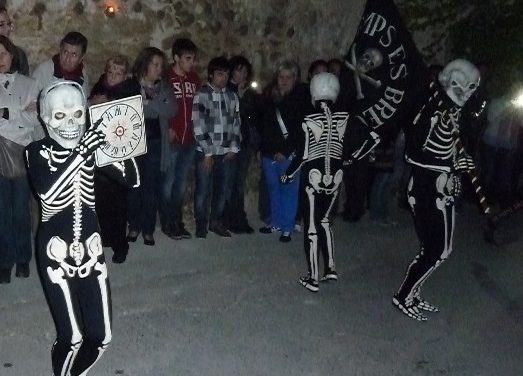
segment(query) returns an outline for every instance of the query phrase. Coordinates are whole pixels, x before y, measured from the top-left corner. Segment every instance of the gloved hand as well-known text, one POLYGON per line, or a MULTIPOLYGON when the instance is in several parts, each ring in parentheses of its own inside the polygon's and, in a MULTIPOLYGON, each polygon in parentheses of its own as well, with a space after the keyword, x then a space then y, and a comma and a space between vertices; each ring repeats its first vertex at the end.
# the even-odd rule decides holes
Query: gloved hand
POLYGON ((464 152, 458 156, 454 162, 454 170, 458 171, 463 172, 471 171, 475 169, 475 166, 474 161, 471 156, 464 152))
POLYGON ((462 184, 460 176, 456 174, 452 174, 448 179, 446 184, 445 186, 444 193, 450 196, 457 197, 461 196, 462 190, 462 184))
POLYGON ((294 178, 292 178, 289 176, 285 174, 280 176, 280 182, 283 184, 289 184, 293 182, 294 180, 294 178))
POLYGON ((102 131, 98 129, 99 124, 103 121, 100 118, 93 126, 93 127, 86 131, 80 140, 78 144, 75 149, 76 152, 85 159, 89 158, 99 146, 105 143, 105 135, 102 131))

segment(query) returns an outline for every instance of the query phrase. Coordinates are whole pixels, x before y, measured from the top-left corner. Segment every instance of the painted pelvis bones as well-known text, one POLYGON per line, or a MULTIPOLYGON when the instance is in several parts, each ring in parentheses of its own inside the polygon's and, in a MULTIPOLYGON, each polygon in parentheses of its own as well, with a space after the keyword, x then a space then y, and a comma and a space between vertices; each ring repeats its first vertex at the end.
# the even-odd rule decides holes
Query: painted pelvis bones
POLYGON ((102 255, 103 251, 100 235, 95 232, 85 241, 85 245, 79 242, 73 242, 68 246, 66 242, 58 236, 53 236, 48 243, 46 251, 48 257, 52 260, 57 262, 64 271, 68 277, 73 277, 76 275, 81 278, 87 277, 91 272, 93 267, 97 264, 99 255, 102 255), (74 260, 76 265, 69 264, 65 259, 69 256, 74 260), (85 249, 87 249, 88 260, 82 264, 81 263, 85 255, 85 249))
POLYGON ((311 169, 309 172, 309 183, 314 189, 317 193, 322 193, 331 194, 337 190, 342 180, 343 176, 343 171, 339 169, 333 177, 331 174, 323 174, 317 169, 311 169))

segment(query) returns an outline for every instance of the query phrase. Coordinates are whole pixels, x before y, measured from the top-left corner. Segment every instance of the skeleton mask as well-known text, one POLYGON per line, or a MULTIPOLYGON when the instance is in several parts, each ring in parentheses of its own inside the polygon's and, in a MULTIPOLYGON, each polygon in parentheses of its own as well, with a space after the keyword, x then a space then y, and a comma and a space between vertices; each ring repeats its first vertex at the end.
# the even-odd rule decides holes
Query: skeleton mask
POLYGON ((378 67, 382 64, 383 60, 383 56, 380 51, 374 48, 369 48, 364 51, 362 56, 358 60, 356 66, 359 72, 366 73, 378 67))
POLYGON ((439 81, 445 90, 449 98, 456 104, 461 107, 465 104, 470 97, 476 90, 480 83, 480 71, 471 63, 464 59, 456 59, 447 64, 438 76, 439 81))
POLYGON ((329 100, 335 102, 339 93, 340 87, 339 82, 337 77, 331 73, 324 72, 316 74, 311 80, 310 87, 312 102, 314 105, 316 101, 323 100, 329 100))
POLYGON ((62 81, 52 84, 43 90, 41 99, 40 108, 41 117, 46 126, 49 136, 63 147, 67 149, 73 149, 78 143, 85 131, 86 125, 86 100, 80 85, 71 81, 62 81))

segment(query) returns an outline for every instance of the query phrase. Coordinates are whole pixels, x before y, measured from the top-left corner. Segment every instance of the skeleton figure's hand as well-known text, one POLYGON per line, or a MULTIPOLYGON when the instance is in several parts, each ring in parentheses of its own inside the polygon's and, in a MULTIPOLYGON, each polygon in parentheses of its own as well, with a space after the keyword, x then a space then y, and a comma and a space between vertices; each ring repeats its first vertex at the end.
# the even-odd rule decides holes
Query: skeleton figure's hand
POLYGON ((465 172, 474 170, 475 166, 474 161, 471 156, 466 153, 461 153, 456 159, 454 162, 454 169, 457 171, 465 172))
POLYGON ((289 176, 285 174, 280 176, 280 182, 283 184, 289 184, 293 182, 295 180, 289 176))
POLYGON ((462 185, 460 176, 456 174, 452 174, 447 181, 447 182, 444 189, 445 194, 450 195, 448 196, 458 197, 461 195, 462 191, 462 185))
POLYGON ((80 140, 78 144, 75 149, 79 155, 86 159, 90 157, 94 152, 97 148, 105 142, 105 135, 102 131, 98 129, 98 125, 101 123, 102 119, 101 119, 95 123, 92 128, 86 131, 80 140))

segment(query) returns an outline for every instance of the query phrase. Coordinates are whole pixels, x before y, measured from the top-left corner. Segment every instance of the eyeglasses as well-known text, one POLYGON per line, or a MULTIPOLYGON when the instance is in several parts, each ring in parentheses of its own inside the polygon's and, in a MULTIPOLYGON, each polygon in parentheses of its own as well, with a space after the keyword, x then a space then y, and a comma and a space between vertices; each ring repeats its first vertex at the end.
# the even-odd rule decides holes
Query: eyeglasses
POLYGON ((14 25, 12 21, 8 21, 10 22, 0 22, 0 28, 7 26, 7 27, 12 28, 14 25))

